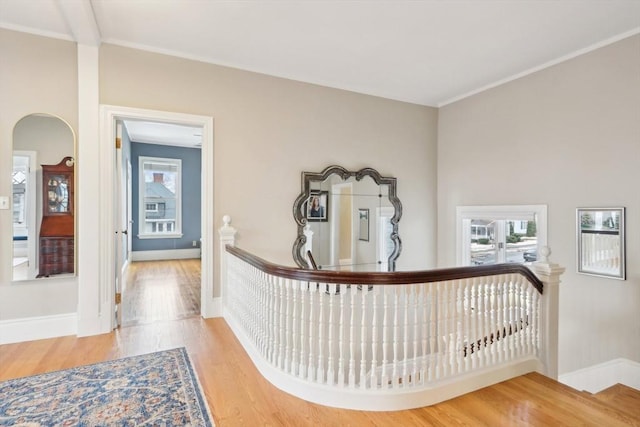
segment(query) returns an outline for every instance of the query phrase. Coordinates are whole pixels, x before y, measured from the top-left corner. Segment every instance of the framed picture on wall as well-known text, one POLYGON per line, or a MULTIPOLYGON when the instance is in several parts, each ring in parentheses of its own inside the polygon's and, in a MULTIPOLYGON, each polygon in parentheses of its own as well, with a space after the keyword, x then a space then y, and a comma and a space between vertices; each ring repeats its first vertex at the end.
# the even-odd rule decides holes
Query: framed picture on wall
POLYGON ((318 221, 324 222, 328 221, 328 191, 312 191, 306 203, 306 217, 309 222, 318 221))
POLYGON ((586 274, 625 280, 626 276, 625 267, 625 207, 614 207, 612 208, 578 208, 576 221, 577 235, 577 269, 578 273, 586 274))

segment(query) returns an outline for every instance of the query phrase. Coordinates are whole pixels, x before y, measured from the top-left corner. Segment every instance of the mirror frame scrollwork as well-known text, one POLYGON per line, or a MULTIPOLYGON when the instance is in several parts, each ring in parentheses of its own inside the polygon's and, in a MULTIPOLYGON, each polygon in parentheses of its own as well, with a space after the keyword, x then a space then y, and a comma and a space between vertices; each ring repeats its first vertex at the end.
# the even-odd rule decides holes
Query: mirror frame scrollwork
POLYGON ((397 178, 381 176, 378 171, 372 168, 364 168, 357 171, 350 171, 338 165, 331 165, 319 173, 302 171, 301 178, 301 185, 302 191, 295 200, 293 204, 293 215, 297 225, 297 237, 294 243, 292 253, 294 261, 299 267, 307 269, 312 268, 302 252, 307 241, 304 231, 308 223, 303 207, 311 194, 311 183, 316 182, 323 182, 332 175, 336 175, 345 181, 354 176, 356 181, 360 181, 366 177, 370 177, 378 185, 387 185, 389 201, 394 209, 394 213, 390 220, 392 226, 391 239, 394 245, 394 249, 388 259, 388 271, 395 271, 395 263, 401 252, 402 248, 401 240, 398 234, 398 223, 402 215, 402 205, 397 195, 397 178))

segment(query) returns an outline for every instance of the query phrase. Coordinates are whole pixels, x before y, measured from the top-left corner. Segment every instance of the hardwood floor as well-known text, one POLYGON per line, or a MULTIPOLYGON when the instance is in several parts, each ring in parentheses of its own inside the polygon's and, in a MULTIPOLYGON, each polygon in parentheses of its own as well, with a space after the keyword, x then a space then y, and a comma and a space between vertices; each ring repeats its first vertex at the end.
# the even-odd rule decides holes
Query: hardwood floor
POLYGON ((592 395, 575 390, 535 373, 516 378, 430 407, 394 412, 370 412, 334 409, 306 402, 277 389, 261 376, 230 329, 222 318, 206 319, 193 317, 179 320, 149 323, 120 329, 108 334, 79 338, 72 336, 0 346, 0 381, 24 376, 122 357, 184 346, 192 359, 217 426, 485 426, 640 426, 640 392, 623 390, 625 398, 621 408, 614 407, 592 395))
POLYGON ((137 261, 130 264, 126 277, 126 284, 122 296, 122 326, 124 327, 159 321, 173 320, 200 315, 200 308, 201 264, 200 259, 179 259, 177 260, 149 261, 137 261))

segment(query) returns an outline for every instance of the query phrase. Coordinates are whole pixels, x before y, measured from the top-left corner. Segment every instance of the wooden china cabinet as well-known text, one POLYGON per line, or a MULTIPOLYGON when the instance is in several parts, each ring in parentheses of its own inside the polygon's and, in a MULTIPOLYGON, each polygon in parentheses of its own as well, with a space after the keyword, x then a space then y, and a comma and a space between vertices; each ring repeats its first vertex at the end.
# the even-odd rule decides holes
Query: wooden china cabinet
POLYGON ((73 273, 75 261, 74 252, 74 161, 72 157, 66 157, 56 165, 42 165, 42 174, 43 214, 39 238, 39 273, 37 277, 48 277, 56 274, 73 273))

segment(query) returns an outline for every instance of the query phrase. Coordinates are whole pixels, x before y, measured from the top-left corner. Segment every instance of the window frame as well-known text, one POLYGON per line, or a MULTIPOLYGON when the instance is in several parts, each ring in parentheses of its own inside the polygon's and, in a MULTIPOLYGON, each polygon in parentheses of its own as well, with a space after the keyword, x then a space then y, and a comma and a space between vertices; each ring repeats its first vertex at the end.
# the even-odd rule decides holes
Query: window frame
POLYGON ((535 219, 536 224, 537 248, 539 254, 542 247, 547 246, 547 205, 498 205, 494 206, 456 206, 456 262, 458 266, 467 266, 471 265, 470 252, 471 230, 470 221, 474 219, 497 220, 530 220, 532 214, 535 219))
POLYGON ((138 179, 139 183, 138 204, 139 208, 138 217, 139 221, 138 232, 138 238, 143 239, 178 239, 183 237, 182 228, 182 160, 175 158, 167 158, 144 156, 139 156, 138 163, 138 179), (146 186, 144 165, 148 163, 156 163, 165 164, 176 167, 175 176, 175 193, 176 211, 175 226, 173 232, 145 232, 145 226, 147 220, 146 213, 151 212, 160 212, 159 208, 160 202, 150 202, 145 200, 146 186), (156 211, 151 211, 147 210, 147 204, 156 204, 156 211))

